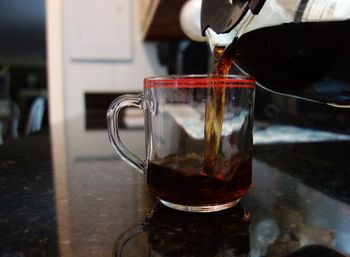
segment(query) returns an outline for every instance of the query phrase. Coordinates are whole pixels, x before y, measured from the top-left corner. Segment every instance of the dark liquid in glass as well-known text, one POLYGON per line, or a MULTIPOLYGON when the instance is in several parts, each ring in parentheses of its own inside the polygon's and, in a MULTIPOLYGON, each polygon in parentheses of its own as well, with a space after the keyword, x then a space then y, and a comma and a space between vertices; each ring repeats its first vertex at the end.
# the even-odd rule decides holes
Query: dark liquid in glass
POLYGON ((217 161, 215 170, 209 176, 205 171, 203 165, 200 160, 200 158, 196 159, 192 157, 185 157, 177 163, 179 168, 175 169, 171 168, 169 163, 174 163, 174 160, 170 157, 159 163, 150 162, 148 166, 147 182, 150 191, 162 199, 174 203, 186 205, 199 205, 222 204, 234 201, 242 197, 249 189, 251 182, 251 158, 244 159, 238 155, 230 163, 226 162, 217 161))

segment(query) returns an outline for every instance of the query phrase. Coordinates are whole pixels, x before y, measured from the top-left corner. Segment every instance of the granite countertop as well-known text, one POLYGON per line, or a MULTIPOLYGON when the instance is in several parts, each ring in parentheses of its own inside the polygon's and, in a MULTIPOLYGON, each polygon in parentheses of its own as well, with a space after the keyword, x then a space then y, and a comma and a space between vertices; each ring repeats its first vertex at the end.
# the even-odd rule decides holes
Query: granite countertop
MULTIPOLYGON (((0 257, 60 256, 65 257, 123 256, 127 257, 146 256, 293 256, 350 256, 350 168, 348 164, 350 141, 344 140, 335 141, 261 144, 254 145, 253 178, 253 187, 238 206, 225 211, 207 214, 184 213, 163 207, 146 189, 144 178, 115 155, 108 141, 106 131, 90 131, 85 129, 84 118, 75 118, 63 123, 52 126, 50 130, 24 137, 0 147, 0 257)), ((144 154, 144 135, 142 130, 126 130, 121 132, 124 142, 134 152, 140 156, 144 154)))

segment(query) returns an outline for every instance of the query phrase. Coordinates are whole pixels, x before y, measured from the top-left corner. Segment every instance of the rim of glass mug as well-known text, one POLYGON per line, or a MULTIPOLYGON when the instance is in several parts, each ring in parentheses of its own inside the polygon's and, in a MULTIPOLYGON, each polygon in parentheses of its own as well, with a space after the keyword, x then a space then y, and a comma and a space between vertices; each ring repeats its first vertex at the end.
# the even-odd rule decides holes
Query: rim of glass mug
POLYGON ((254 78, 249 76, 243 75, 218 75, 212 76, 199 74, 201 75, 176 75, 160 76, 146 77, 144 80, 144 88, 199 88, 216 87, 251 88, 256 88, 256 82, 254 78))

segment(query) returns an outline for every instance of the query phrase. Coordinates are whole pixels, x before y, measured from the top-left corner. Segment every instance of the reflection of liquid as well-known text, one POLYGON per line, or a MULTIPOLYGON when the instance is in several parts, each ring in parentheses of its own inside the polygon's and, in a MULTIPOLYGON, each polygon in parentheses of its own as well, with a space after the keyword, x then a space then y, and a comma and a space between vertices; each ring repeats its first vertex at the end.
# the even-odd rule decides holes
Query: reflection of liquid
POLYGON ((134 248, 144 248, 145 253, 136 253, 140 256, 163 256, 161 257, 174 256, 210 257, 217 256, 249 256, 249 214, 239 205, 233 208, 219 212, 202 214, 194 213, 186 213, 173 210, 158 204, 146 219, 143 226, 133 229, 136 233, 132 234, 129 229, 117 242, 113 256, 119 257, 124 256, 137 256, 131 253, 134 248), (135 245, 131 248, 126 245, 136 243, 135 235, 140 237, 140 228, 144 229, 142 234, 147 236, 147 242, 143 242, 143 247, 140 245, 135 245))

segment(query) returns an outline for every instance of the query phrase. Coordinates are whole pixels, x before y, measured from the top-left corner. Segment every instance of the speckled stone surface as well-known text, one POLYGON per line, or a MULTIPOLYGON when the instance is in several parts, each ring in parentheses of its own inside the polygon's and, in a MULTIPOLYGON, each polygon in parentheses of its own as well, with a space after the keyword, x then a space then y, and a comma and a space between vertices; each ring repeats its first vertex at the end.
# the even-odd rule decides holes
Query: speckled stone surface
POLYGON ((23 138, 20 140, 16 140, 7 145, 0 146, 0 232, 0 256, 58 256, 57 237, 57 230, 56 221, 52 171, 49 138, 47 133, 23 138))
MULTIPOLYGON (((207 215, 191 214, 174 211, 161 206, 153 196, 148 193, 143 176, 135 171, 115 155, 108 141, 106 131, 85 131, 83 119, 74 119, 51 129, 51 138, 48 132, 43 132, 0 146, 0 257, 47 256, 77 257, 114 256, 242 256, 350 256, 350 169, 349 164, 350 142, 336 142, 260 145, 254 146, 253 177, 253 187, 236 208, 207 215)), ((144 135, 142 130, 122 131, 123 142, 140 157, 144 155, 144 135)))

